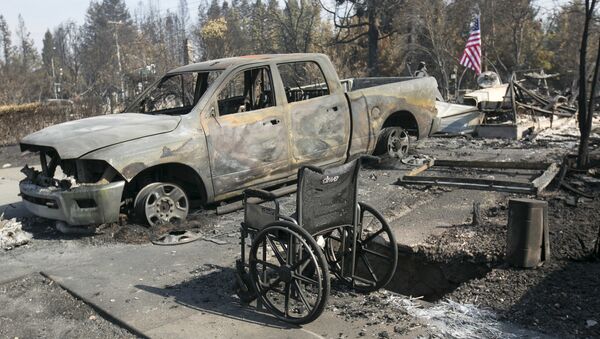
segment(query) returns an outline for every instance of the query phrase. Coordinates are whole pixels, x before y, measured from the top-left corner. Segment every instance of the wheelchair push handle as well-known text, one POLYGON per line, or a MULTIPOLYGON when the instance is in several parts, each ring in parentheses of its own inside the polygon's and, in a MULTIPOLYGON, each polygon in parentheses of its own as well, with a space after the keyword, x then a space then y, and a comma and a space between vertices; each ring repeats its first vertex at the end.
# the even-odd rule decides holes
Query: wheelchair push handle
POLYGON ((254 197, 259 198, 265 200, 273 200, 277 199, 277 195, 273 193, 260 189, 254 189, 250 188, 245 190, 244 189, 244 194, 245 198, 254 197))
POLYGON ((310 169, 310 170, 319 174, 324 174, 324 169, 313 165, 304 165, 303 168, 305 168, 310 169))

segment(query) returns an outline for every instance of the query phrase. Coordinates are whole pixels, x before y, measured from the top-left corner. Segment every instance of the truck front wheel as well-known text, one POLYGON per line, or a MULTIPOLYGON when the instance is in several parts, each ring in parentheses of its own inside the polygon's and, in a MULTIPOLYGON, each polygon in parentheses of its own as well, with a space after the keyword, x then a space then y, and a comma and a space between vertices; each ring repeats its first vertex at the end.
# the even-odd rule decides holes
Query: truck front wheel
POLYGON ((381 155, 393 158, 403 159, 408 153, 410 145, 410 139, 408 134, 402 127, 387 127, 382 130, 376 146, 375 153, 377 155, 381 155))
POLYGON ((136 215, 143 222, 153 226, 165 223, 183 222, 186 219, 189 211, 189 200, 187 195, 183 189, 177 185, 171 183, 161 182, 155 182, 147 185, 142 188, 137 195, 134 202, 134 207, 136 215))

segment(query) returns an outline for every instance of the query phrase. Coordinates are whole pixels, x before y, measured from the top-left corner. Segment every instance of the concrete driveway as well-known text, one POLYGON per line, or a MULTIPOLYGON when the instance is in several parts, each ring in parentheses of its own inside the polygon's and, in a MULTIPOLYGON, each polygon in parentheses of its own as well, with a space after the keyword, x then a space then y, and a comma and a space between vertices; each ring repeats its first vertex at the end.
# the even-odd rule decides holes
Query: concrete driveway
MULTIPOLYGON (((373 324, 367 319, 349 321, 326 310, 318 320, 302 327, 291 326, 252 306, 242 306, 234 293, 234 261, 239 255, 238 230, 241 213, 220 217, 223 225, 213 237, 221 244, 202 240, 178 246, 135 245, 115 243, 95 245, 82 245, 81 241, 67 236, 63 239, 34 239, 33 244, 0 253, 0 282, 7 281, 35 272, 41 272, 81 299, 140 333, 152 338, 229 338, 238 337, 275 338, 355 337, 361 332, 375 335, 382 332, 393 333, 395 324, 373 324)), ((22 207, 18 193, 18 182, 23 176, 16 168, 0 169, 0 211, 4 212, 5 218, 28 218, 33 217, 22 207)), ((335 298, 335 302, 345 304, 343 298, 335 298)), ((52 227, 53 223, 47 220, 47 227, 52 227)), ((418 332, 412 332, 411 337, 418 332)))

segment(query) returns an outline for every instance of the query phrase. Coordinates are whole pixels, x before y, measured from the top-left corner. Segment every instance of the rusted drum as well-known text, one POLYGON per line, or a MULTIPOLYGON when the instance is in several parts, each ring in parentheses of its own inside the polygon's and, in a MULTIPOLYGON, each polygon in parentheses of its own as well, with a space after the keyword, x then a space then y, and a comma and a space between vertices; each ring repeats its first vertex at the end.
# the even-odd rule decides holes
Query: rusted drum
POLYGON ((507 243, 506 261, 514 267, 530 268, 538 266, 540 262, 549 259, 550 255, 550 251, 548 225, 548 202, 529 199, 510 199, 509 206, 507 243))

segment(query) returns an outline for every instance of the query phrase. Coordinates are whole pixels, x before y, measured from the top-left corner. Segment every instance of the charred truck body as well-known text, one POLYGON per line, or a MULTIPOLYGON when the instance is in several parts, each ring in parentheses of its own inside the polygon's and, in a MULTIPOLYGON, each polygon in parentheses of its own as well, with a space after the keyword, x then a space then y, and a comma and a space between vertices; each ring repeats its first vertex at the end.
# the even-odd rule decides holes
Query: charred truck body
POLYGON ((25 137, 21 142, 21 150, 40 153, 42 170, 23 169, 27 177, 19 185, 24 204, 33 214, 75 225, 83 225, 116 221, 121 211, 132 211, 150 224, 185 219, 191 202, 205 204, 239 195, 247 186, 268 187, 294 179, 299 167, 306 164, 329 166, 343 163, 363 153, 386 153, 390 156, 402 156, 408 149, 408 133, 421 138, 429 135, 437 129, 435 102, 437 82, 432 78, 411 79, 346 92, 327 56, 320 54, 291 54, 238 57, 197 63, 173 69, 142 93, 122 114, 99 116, 55 125, 25 137), (58 166, 65 176, 55 180, 58 166))

